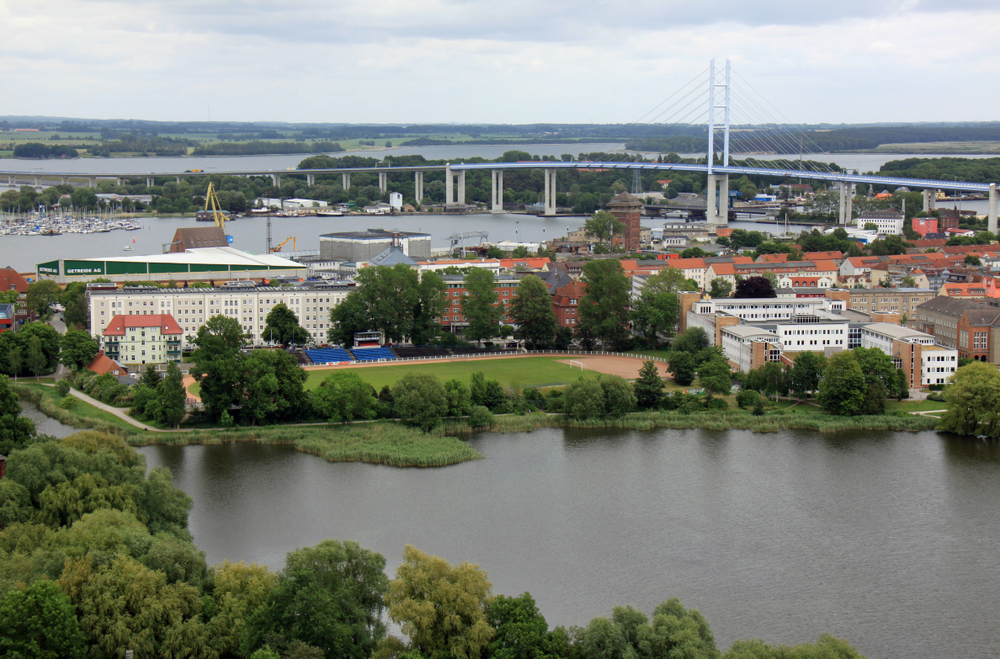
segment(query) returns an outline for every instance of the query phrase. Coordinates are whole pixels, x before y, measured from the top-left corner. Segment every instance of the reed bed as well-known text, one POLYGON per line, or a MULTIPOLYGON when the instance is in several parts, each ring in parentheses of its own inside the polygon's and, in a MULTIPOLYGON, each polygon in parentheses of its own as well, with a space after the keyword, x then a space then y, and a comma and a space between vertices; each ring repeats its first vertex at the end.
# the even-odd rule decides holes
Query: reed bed
POLYGON ((196 431, 179 433, 149 433, 128 438, 133 445, 160 444, 172 445, 209 444, 250 441, 272 444, 290 444, 300 451, 318 456, 332 462, 363 462, 398 467, 440 467, 483 458, 481 454, 458 438, 440 433, 425 433, 418 429, 391 422, 341 425, 277 426, 196 431))

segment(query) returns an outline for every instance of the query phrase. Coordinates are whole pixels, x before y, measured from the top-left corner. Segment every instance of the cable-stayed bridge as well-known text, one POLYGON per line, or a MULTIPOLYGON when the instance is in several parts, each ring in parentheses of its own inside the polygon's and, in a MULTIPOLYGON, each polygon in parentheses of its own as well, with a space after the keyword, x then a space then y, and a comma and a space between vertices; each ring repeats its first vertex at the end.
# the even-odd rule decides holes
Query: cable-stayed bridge
POLYGON ((138 176, 134 173, 85 174, 66 172, 0 172, 10 186, 29 181, 38 187, 44 179, 66 183, 73 179, 86 179, 93 188, 99 180, 115 179, 121 185, 125 179, 145 177, 147 186, 152 186, 159 177, 194 178, 209 176, 269 176, 277 188, 283 175, 305 176, 308 187, 314 186, 317 175, 341 175, 344 189, 350 189, 352 173, 378 173, 380 191, 387 193, 390 175, 411 174, 415 177, 415 197, 418 203, 423 201, 424 173, 445 172, 445 204, 451 207, 465 206, 466 172, 488 170, 492 173, 491 212, 503 212, 504 170, 541 169, 544 173, 544 216, 555 215, 558 170, 644 170, 689 172, 705 174, 707 184, 706 220, 709 225, 722 226, 727 225, 729 177, 746 175, 790 179, 835 182, 840 190, 840 225, 851 222, 854 185, 863 184, 921 189, 924 193, 924 210, 932 210, 937 190, 978 193, 988 196, 988 229, 996 234, 998 210, 997 183, 920 179, 850 173, 830 169, 794 169, 730 164, 731 131, 732 119, 743 119, 742 126, 764 126, 769 130, 740 130, 735 141, 743 151, 804 153, 804 136, 782 133, 773 118, 767 115, 767 101, 757 98, 749 85, 735 85, 728 60, 723 71, 716 71, 714 59, 708 69, 707 94, 700 75, 676 92, 672 103, 663 110, 655 108, 657 120, 666 117, 668 125, 689 126, 693 114, 707 117, 705 131, 707 144, 705 162, 700 163, 623 161, 608 162, 554 161, 459 163, 443 165, 247 171, 169 172, 138 176))

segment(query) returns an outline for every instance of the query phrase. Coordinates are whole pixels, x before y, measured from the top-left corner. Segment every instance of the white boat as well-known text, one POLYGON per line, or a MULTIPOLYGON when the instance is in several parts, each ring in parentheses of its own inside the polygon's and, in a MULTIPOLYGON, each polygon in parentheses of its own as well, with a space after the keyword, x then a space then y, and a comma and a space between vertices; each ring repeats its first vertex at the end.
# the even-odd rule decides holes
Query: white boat
POLYGON ((123 247, 123 251, 132 251, 133 249, 134 248, 130 245, 123 247))

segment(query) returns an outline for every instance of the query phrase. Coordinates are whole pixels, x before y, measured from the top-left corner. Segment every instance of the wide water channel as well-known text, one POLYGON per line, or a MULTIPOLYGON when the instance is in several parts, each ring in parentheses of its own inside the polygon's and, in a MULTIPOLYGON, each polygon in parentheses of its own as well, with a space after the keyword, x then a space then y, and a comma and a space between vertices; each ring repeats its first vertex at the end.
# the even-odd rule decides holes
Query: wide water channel
POLYGON ((1000 654, 997 606, 1000 594, 1000 447, 934 433, 772 433, 654 430, 648 432, 545 429, 529 433, 479 434, 469 440, 487 459, 441 469, 399 469, 355 463, 335 464, 280 446, 248 444, 141 448, 150 467, 169 466, 177 484, 195 499, 189 527, 210 561, 257 561, 280 569, 286 552, 331 538, 351 539, 386 556, 391 576, 407 543, 456 563, 467 559, 487 570, 496 592, 514 595, 530 590, 551 625, 582 625, 618 605, 633 604, 647 612, 672 595, 704 613, 723 649, 737 639, 758 637, 777 644, 813 641, 824 631, 847 639, 868 657, 988 657, 1000 654))

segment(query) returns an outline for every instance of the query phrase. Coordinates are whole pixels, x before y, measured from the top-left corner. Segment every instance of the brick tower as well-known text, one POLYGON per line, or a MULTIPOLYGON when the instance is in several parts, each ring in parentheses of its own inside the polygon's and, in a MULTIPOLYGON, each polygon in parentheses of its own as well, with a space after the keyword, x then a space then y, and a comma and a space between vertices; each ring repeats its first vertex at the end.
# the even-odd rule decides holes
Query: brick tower
POLYGON ((623 246, 626 251, 638 250, 640 246, 640 219, 643 203, 636 197, 624 191, 612 199, 608 204, 608 211, 613 215, 624 225, 623 246))

